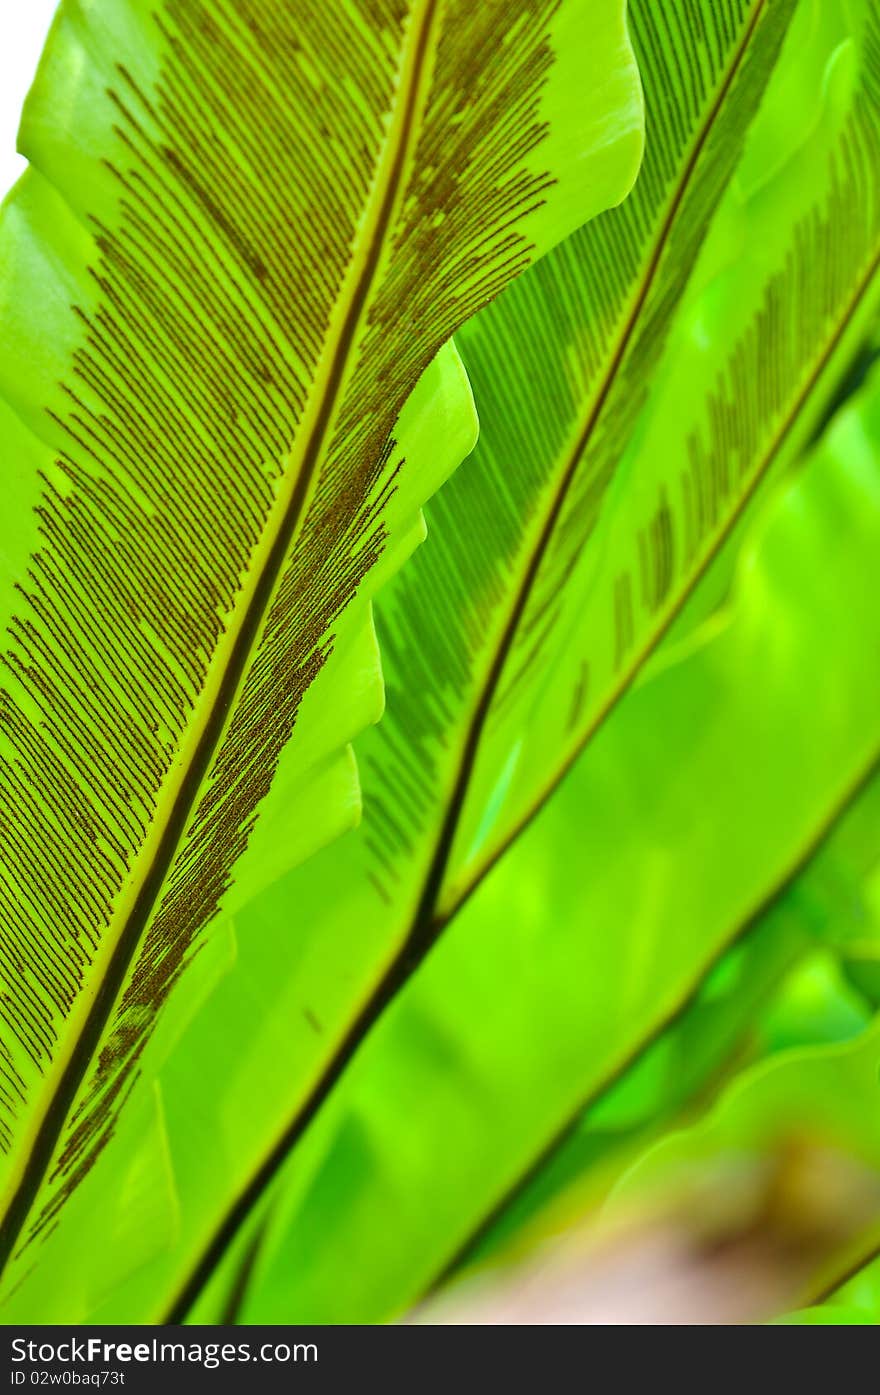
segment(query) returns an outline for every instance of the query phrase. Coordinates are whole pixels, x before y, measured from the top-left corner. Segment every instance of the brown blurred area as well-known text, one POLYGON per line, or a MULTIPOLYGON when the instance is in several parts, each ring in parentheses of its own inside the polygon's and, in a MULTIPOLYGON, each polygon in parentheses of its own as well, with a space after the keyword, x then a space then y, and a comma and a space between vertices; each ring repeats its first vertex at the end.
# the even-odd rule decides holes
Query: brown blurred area
POLYGON ((880 1176, 837 1151, 793 1137, 767 1159, 717 1158, 696 1176, 674 1182, 643 1205, 581 1219, 563 1233, 537 1242, 528 1254, 465 1279, 432 1297, 410 1318, 411 1322, 437 1324, 729 1325, 759 1323, 820 1300, 840 1283, 858 1260, 852 1249, 856 1237, 880 1226, 880 1176))

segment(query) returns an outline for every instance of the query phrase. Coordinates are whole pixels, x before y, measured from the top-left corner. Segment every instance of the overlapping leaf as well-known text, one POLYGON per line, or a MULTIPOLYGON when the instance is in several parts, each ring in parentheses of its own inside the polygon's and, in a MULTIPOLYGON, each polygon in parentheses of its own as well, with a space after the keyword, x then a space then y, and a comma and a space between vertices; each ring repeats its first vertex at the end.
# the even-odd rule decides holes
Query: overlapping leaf
POLYGON ((127 0, 64 0, 26 110, 22 143, 32 167, 4 207, 0 243, 0 407, 7 487, 1 542, 3 618, 10 632, 3 691, 3 1139, 6 1194, 3 1257, 48 1229, 105 1144, 157 1016, 230 889, 262 887, 280 840, 286 867, 352 820, 357 804, 344 742, 377 712, 382 697, 367 608, 372 588, 417 540, 418 506, 469 445, 470 395, 451 352, 429 367, 452 330, 556 238, 627 191, 639 151, 639 105, 619 0, 478 6, 447 0, 359 0, 328 6, 173 0, 148 8, 127 0), (422 458, 411 458, 397 417, 417 381, 431 379, 409 421, 422 458))
MULTIPOLYGON (((649 162, 631 200, 571 242, 459 336, 482 422, 478 452, 461 490, 487 460, 508 480, 512 462, 548 458, 541 439, 554 428, 575 465, 564 493, 553 496, 553 533, 528 555, 529 592, 499 671, 490 706, 478 708, 481 737, 462 800, 436 906, 441 916, 453 908, 538 802, 640 669, 719 550, 760 480, 803 441, 822 405, 824 372, 862 332, 877 303, 877 260, 880 253, 880 84, 877 62, 880 9, 867 4, 800 7, 774 91, 751 134, 749 150, 694 270, 700 239, 719 199, 725 154, 766 47, 745 50, 741 73, 705 132, 703 146, 680 173, 673 213, 662 226, 656 259, 626 281, 655 175, 649 162), (806 143, 780 168, 787 146, 776 127, 791 99, 792 74, 813 75, 821 51, 828 54, 822 118, 806 143), (560 417, 540 405, 546 397, 526 357, 510 410, 505 344, 537 342, 543 374, 574 388, 560 417), (615 295, 606 270, 594 286, 597 267, 620 269, 626 294, 615 295), (601 329, 608 322, 614 358, 600 357, 601 329), (557 340, 552 327, 562 319, 567 331, 557 340)), ((649 32, 676 53, 693 51, 694 40, 664 34, 654 5, 649 32)), ((749 7, 756 45, 763 25, 782 23, 778 6, 749 7)), ((632 6, 634 40, 651 89, 637 6, 632 6)), ((655 159, 667 153, 654 132, 655 159)))
MULTIPOLYGON (((265 1226, 241 1311, 246 1320, 385 1321, 417 1300, 559 1136, 685 1004, 717 959, 828 840, 877 767, 880 751, 876 527, 880 509, 880 474, 874 442, 880 422, 880 395, 875 381, 772 510, 763 533, 743 559, 736 596, 726 620, 674 662, 662 663, 623 703, 580 761, 572 777, 458 916, 406 992, 392 1006, 287 1164, 285 1194, 252 1223, 265 1226), (354 1246, 370 1265, 343 1265, 354 1246)), ((876 785, 841 836, 876 856, 876 785)), ((245 1238, 206 1302, 194 1313, 212 1317, 224 1300, 247 1253, 245 1238)))

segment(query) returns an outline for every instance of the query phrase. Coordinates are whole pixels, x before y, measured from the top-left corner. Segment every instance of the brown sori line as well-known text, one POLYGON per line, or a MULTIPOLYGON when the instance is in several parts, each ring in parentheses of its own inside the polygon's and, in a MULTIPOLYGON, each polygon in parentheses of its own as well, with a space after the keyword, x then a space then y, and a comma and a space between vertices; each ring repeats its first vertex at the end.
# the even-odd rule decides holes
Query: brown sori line
POLYGON ((641 286, 597 397, 564 471, 558 489, 530 559, 469 728, 449 806, 407 944, 410 956, 418 943, 420 962, 445 923, 436 919, 436 907, 485 725, 542 563, 551 542, 583 455, 602 414, 650 293, 665 249, 703 150, 751 44, 764 7, 759 2, 692 151, 662 225, 641 286))
MULTIPOLYGON (((546 636, 551 632, 555 620, 554 607, 558 605, 558 594, 564 584, 566 573, 577 562, 577 553, 572 543, 572 538, 575 533, 582 545, 586 534, 586 521, 582 517, 584 510, 583 501, 577 502, 572 509, 572 496, 577 494, 579 486, 575 481, 573 470, 569 495, 565 505, 568 515, 558 520, 554 536, 555 543, 567 534, 570 540, 562 542, 561 559, 554 559, 550 552, 551 564, 548 568, 546 552, 542 563, 543 577, 552 576, 552 586, 542 588, 547 594, 537 595, 539 581, 533 588, 527 607, 520 618, 515 643, 517 650, 514 655, 517 661, 514 668, 509 655, 502 681, 495 690, 491 705, 491 720, 498 720, 509 703, 515 701, 519 682, 531 669, 539 655, 546 636), (575 529, 572 524, 572 517, 577 518, 579 526, 575 529)), ((631 591, 631 582, 627 577, 619 583, 615 599, 617 608, 619 661, 623 661, 624 653, 623 641, 632 636, 634 629, 633 602, 631 591)), ((643 192, 640 203, 639 186, 644 175, 640 174, 635 190, 620 210, 616 210, 611 214, 602 215, 586 232, 602 229, 608 225, 604 220, 610 217, 615 219, 611 226, 618 230, 622 227, 625 233, 629 227, 629 216, 634 208, 639 209, 645 197, 643 192)), ((656 351, 654 346, 659 336, 658 326, 663 322, 663 313, 654 315, 656 322, 652 334, 648 335, 644 322, 640 327, 635 353, 643 359, 656 351)), ((385 837, 389 845, 383 860, 392 855, 395 844, 399 844, 395 829, 376 819, 376 836, 371 842, 371 847, 376 849, 380 840, 385 837)), ((610 442, 603 437, 596 452, 601 459, 616 460, 620 453, 615 451, 616 441, 610 442)), ((407 612, 405 601, 395 614, 395 622, 400 630, 413 625, 413 616, 407 612)), ((498 417, 507 416, 511 411, 511 404, 503 400, 503 394, 496 395, 495 402, 498 417)), ((439 654, 437 669, 448 680, 451 669, 447 654, 439 654)), ((590 262, 583 264, 579 270, 585 280, 591 281, 590 268, 598 263, 595 253, 590 262)), ((633 357, 633 346, 631 342, 625 353, 626 371, 632 374, 636 370, 632 367, 633 357)), ((557 447, 548 447, 546 442, 540 441, 536 448, 537 459, 543 459, 546 449, 552 449, 555 457, 557 447)), ((607 332, 610 338, 613 327, 619 333, 616 325, 607 324, 607 316, 604 311, 601 317, 603 332, 607 332)), ((400 777, 399 760, 395 754, 395 767, 389 781, 389 787, 400 777)), ((615 413, 602 412, 601 402, 596 416, 603 415, 605 420, 612 416, 617 421, 615 413)), ((672 538, 663 533, 660 537, 661 543, 671 547, 672 538)), ((758 11, 752 10, 750 24, 756 24, 760 18, 758 11)), ((658 113, 649 106, 649 130, 652 118, 656 121, 658 113)), ((380 729, 383 740, 388 737, 389 728, 387 723, 380 729)), ((475 364, 471 365, 466 352, 465 359, 469 369, 473 366, 476 370, 479 366, 479 355, 475 364)), ((513 331, 509 319, 503 322, 507 335, 513 331)), ((453 564, 461 568, 464 559, 459 555, 453 564)), ((485 578, 481 577, 480 593, 485 595, 485 578)), ((728 63, 737 61, 737 53, 727 56, 728 63)), ((639 219, 646 238, 649 232, 644 225, 644 218, 639 219)), ((434 635, 433 640, 442 646, 443 640, 439 635, 434 635)), ((621 297, 625 294, 624 287, 618 285, 617 292, 621 297)), ((667 187, 664 183, 662 194, 664 201, 668 194, 667 187)), ((432 730, 433 737, 443 739, 438 730, 432 730)), ((673 558, 667 555, 666 574, 673 558)), ((618 408, 621 400, 619 394, 613 400, 618 408)), ((633 17, 634 21, 640 18, 640 11, 635 11, 633 17)), ((405 725, 405 717, 399 714, 400 725, 405 725)), ((651 208, 652 226, 656 211, 651 208)), ((659 85, 661 78, 655 75, 655 84, 659 85)), ((706 198, 705 192, 702 197, 701 212, 706 198)), ((661 198, 661 191, 654 190, 657 198, 661 198)), ((489 352, 492 357, 491 341, 493 336, 489 336, 490 342, 489 352)), ((607 481, 603 471, 602 476, 603 486, 607 481)), ((611 430, 619 432, 619 428, 616 424, 611 430)), ((681 211, 679 210, 679 227, 681 224, 681 211)), ((596 499, 600 493, 598 488, 595 492, 596 499)), ((654 160, 658 159, 655 146, 654 160)), ((635 266, 630 272, 635 277, 635 266)), ((454 666, 457 661, 457 657, 451 661, 454 666)), ((684 149, 684 136, 682 132, 682 145, 684 149)), ((435 560, 437 555, 435 534, 435 560)), ((662 116, 662 104, 658 109, 662 116)), ((495 469, 502 468, 498 462, 495 469)), ((582 472, 577 472, 579 479, 582 472)), ((644 54, 641 58, 644 64, 644 54)), ((518 327, 515 319, 514 326, 518 327)), ((491 537, 491 524, 489 530, 491 537)))
POLYGON ((113 1009, 127 971, 173 859, 197 795, 226 724, 228 714, 277 583, 291 541, 294 537, 333 415, 349 357, 378 266, 403 175, 423 70, 426 64, 436 0, 427 0, 420 24, 401 124, 401 136, 361 275, 344 321, 322 404, 308 442, 296 487, 253 593, 214 704, 173 805, 160 844, 111 959, 95 999, 36 1138, 24 1174, 6 1212, 0 1234, 0 1269, 9 1261, 47 1171, 64 1125, 113 1009))
POLYGON ((437 923, 440 929, 459 911, 511 845, 526 829, 543 808, 553 791, 567 774, 620 699, 628 692, 649 658, 680 614, 698 584, 732 532, 796 423, 797 419, 826 369, 880 269, 880 255, 877 255, 857 290, 818 364, 785 420, 776 438, 723 529, 661 627, 651 638, 649 648, 641 654, 566 760, 553 782, 536 801, 467 887, 454 907, 437 923))

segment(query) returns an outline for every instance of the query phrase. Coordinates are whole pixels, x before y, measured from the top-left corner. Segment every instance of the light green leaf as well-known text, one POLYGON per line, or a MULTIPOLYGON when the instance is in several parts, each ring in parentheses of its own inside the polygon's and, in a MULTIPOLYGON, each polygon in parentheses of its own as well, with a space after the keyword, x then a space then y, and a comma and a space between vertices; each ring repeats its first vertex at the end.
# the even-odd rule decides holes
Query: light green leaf
POLYGON ((32 166, 4 206, 0 231, 0 420, 7 484, 0 530, 0 618, 9 631, 0 722, 5 845, 0 894, 4 960, 2 1127, 6 1293, 34 1270, 35 1249, 107 1144, 163 1006, 168 1041, 226 961, 230 925, 204 933, 229 901, 237 910, 359 814, 349 739, 381 711, 382 687, 368 607, 375 588, 421 537, 420 505, 473 442, 472 403, 448 336, 542 250, 629 189, 641 149, 641 105, 620 0, 562 0, 475 6, 463 0, 344 0, 332 5, 225 0, 63 0, 26 108, 20 143, 32 166))
MULTIPOLYGON (((504 637, 504 667, 482 688, 468 735, 480 728, 479 750, 458 757, 455 790, 462 803, 436 899, 439 915, 449 914, 540 802, 641 669, 728 537, 756 487, 803 444, 843 361, 877 309, 880 247, 880 174, 874 151, 880 108, 877 63, 880 11, 872 0, 852 4, 800 6, 774 83, 750 133, 744 164, 714 219, 732 127, 737 130, 767 50, 757 46, 743 57, 743 73, 706 134, 702 150, 677 193, 680 201, 647 267, 633 256, 659 174, 653 169, 650 95, 645 169, 630 200, 560 249, 458 336, 483 426, 471 467, 429 513, 429 523, 476 477, 513 481, 536 459, 548 466, 562 455, 572 474, 537 505, 525 553, 512 562, 516 624, 512 634, 505 602, 493 613, 504 637), (790 137, 777 144, 781 110, 788 112, 793 73, 815 70, 825 54, 824 90, 813 94, 822 118, 780 167, 790 137), (539 344, 540 376, 528 348, 510 364, 509 344, 539 344)), ((781 26, 781 7, 746 6, 754 23, 781 26)), ((433 548, 394 591, 404 593, 438 558, 433 548)), ((632 6, 634 40, 650 91, 638 6, 632 6)), ((480 593, 490 597, 479 631, 493 626, 491 581, 480 593)), ((449 700, 441 661, 436 706, 449 700)), ((645 23, 660 28, 656 6, 648 6, 645 23)), ((654 133, 655 161, 669 157, 654 133)), ((482 549, 503 567, 489 537, 482 549)), ((396 845, 392 829, 386 840, 392 859, 396 845)), ((473 589, 473 567, 460 566, 473 589)), ((440 718, 445 747, 454 745, 440 718)))
POLYGON ((595 1101, 678 1013, 732 942, 742 937, 826 842, 864 788, 867 803, 857 809, 867 848, 876 825, 876 785, 865 786, 880 759, 880 620, 877 609, 880 472, 873 442, 880 427, 880 385, 875 379, 768 512, 743 556, 732 606, 674 661, 663 661, 623 702, 540 817, 462 910, 408 988, 389 1009, 284 1167, 284 1192, 264 1198, 193 1317, 210 1320, 223 1310, 254 1237, 262 1241, 239 1314, 247 1321, 383 1321, 417 1300, 591 1100, 595 1101))
POLYGON ((481 1263, 514 1245, 518 1251, 540 1242, 592 1206, 630 1161, 680 1118, 703 1110, 733 1071, 784 1047, 849 1039, 870 1023, 870 1011, 854 1002, 841 979, 835 950, 845 954, 850 944, 865 943, 866 873, 880 857, 880 780, 875 778, 835 825, 805 869, 757 921, 748 924, 741 939, 702 980, 692 1002, 656 1040, 652 1036, 621 1077, 560 1132, 558 1144, 514 1188, 468 1254, 467 1261, 481 1263))

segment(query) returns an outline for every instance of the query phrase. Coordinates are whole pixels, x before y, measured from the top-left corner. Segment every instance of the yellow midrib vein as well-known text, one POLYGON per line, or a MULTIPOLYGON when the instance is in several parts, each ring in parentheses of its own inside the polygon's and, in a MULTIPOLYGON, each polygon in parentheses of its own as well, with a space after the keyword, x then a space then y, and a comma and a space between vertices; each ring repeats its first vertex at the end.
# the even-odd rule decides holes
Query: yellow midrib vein
POLYGON ((160 793, 149 836, 140 850, 114 909, 115 936, 109 926, 89 972, 89 979, 65 1025, 66 1049, 58 1052, 44 1078, 44 1108, 16 1138, 18 1165, 8 1180, 3 1202, 4 1220, 0 1236, 0 1265, 8 1260, 49 1167, 71 1107, 115 1007, 121 987, 179 847, 232 713, 282 574, 284 562, 295 545, 317 483, 324 450, 333 433, 354 368, 355 352, 373 289, 387 252, 387 237, 406 187, 405 174, 412 156, 431 71, 431 43, 437 0, 424 0, 411 14, 400 61, 396 98, 351 263, 330 320, 321 361, 325 371, 316 380, 279 489, 234 612, 215 651, 184 742, 160 793))

